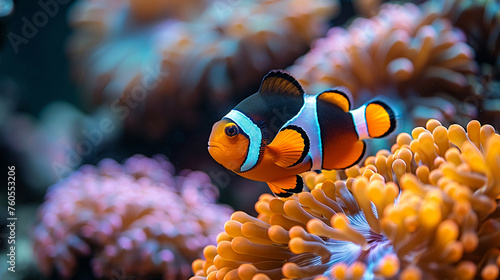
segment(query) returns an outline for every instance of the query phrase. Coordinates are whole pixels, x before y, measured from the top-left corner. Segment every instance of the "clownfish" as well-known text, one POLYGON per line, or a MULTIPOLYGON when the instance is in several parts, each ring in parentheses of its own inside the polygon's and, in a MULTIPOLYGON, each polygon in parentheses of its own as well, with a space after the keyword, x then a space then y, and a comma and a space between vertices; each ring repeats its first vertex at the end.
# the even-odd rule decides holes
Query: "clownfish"
POLYGON ((306 94, 299 82, 284 70, 272 70, 265 76, 258 91, 241 102, 219 121, 213 125, 208 144, 208 151, 215 160, 226 168, 245 178, 266 182, 274 194, 280 197, 288 197, 295 193, 300 193, 304 187, 300 173, 312 170, 330 169, 343 169, 353 166, 361 160, 365 153, 366 145, 363 139, 384 137, 395 129, 396 121, 394 110, 383 101, 371 101, 351 111, 352 101, 351 95, 346 88, 333 88, 316 95, 306 94))

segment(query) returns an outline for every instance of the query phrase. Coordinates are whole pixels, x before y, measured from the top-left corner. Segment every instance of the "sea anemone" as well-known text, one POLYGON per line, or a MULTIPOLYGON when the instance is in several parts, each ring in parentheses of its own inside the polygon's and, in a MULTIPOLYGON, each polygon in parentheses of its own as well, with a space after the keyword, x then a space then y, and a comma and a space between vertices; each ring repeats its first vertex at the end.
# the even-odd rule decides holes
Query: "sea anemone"
POLYGON ((382 1, 380 0, 353 0, 349 2, 351 2, 353 7, 357 14, 358 14, 365 17, 377 15, 376 14, 380 6, 382 1))
POLYGON ((321 0, 307 1, 303 0, 215 1, 152 1, 100 0, 80 0, 74 5, 70 14, 70 23, 75 31, 69 42, 68 50, 73 63, 75 78, 86 87, 85 91, 94 103, 111 105, 116 113, 126 120, 126 127, 133 131, 145 130, 151 138, 163 136, 172 125, 196 123, 202 102, 207 101, 216 108, 221 108, 247 93, 248 86, 260 80, 269 69, 285 67, 305 51, 312 39, 323 34, 325 21, 337 10, 337 0, 321 0))
POLYGON ((479 54, 478 60, 481 62, 486 62, 492 65, 496 65, 500 51, 500 39, 498 30, 500 27, 500 21, 498 17, 500 10, 500 6, 497 1, 491 0, 470 1, 460 0, 456 1, 448 0, 433 0, 429 2, 429 9, 437 13, 450 19, 453 23, 453 25, 459 27, 467 36, 467 41, 479 54))
POLYGON ((217 190, 210 182, 210 178, 203 172, 182 171, 178 176, 174 176, 174 166, 162 156, 155 156, 151 158, 137 155, 128 159, 121 165, 110 159, 102 160, 97 167, 87 165, 82 167, 63 180, 51 187, 46 196, 46 200, 38 210, 39 221, 33 231, 34 251, 41 271, 47 276, 54 272, 66 279, 78 273, 78 262, 84 258, 89 258, 94 276, 111 278, 115 273, 124 272, 129 275, 144 277, 163 275, 166 279, 186 279, 190 274, 189 264, 200 255, 204 247, 215 242, 217 233, 223 229, 223 224, 229 217, 232 209, 214 203, 218 194, 217 190))
POLYGON ((373 97, 383 95, 405 100, 401 111, 410 113, 411 127, 415 125, 424 125, 426 120, 432 117, 448 123, 453 122, 464 123, 477 115, 477 108, 462 100, 473 94, 466 76, 477 72, 477 65, 474 59, 474 51, 466 42, 466 37, 462 31, 454 27, 448 18, 441 16, 424 5, 420 6, 409 3, 403 5, 395 4, 383 4, 377 15, 370 18, 355 18, 347 28, 335 27, 329 30, 327 36, 316 41, 311 51, 301 58, 289 69, 312 94, 333 86, 346 86, 352 93, 356 101, 361 103, 373 97))
POLYGON ((476 59, 480 67, 479 75, 469 77, 470 82, 474 88, 474 96, 468 98, 468 102, 481 108, 481 115, 493 122, 497 128, 500 123, 500 97, 498 91, 500 73, 498 69, 498 65, 500 52, 500 34, 498 31, 500 28, 500 21, 498 16, 500 12, 500 6, 498 2, 493 0, 467 1, 434 0, 429 3, 429 9, 451 20, 453 24, 463 30, 467 37, 467 43, 473 47, 476 52, 476 59))
POLYGON ((468 122, 467 129, 455 124, 445 128, 438 120, 429 120, 425 127, 417 127, 409 134, 401 133, 390 151, 383 150, 366 159, 363 167, 355 166, 342 172, 332 172, 324 174, 309 173, 303 177, 311 191, 297 194, 288 199, 280 199, 267 194, 261 196, 255 207, 259 215, 255 218, 243 212, 235 212, 225 226, 225 231, 219 234, 217 246, 211 245, 204 249, 205 260, 196 260, 191 264, 195 275, 191 280, 240 279, 381 279, 497 279, 499 275, 500 257, 500 223, 497 199, 500 194, 500 137, 490 125, 482 125, 477 121, 468 122), (335 180, 340 176, 346 176, 346 180, 335 180))

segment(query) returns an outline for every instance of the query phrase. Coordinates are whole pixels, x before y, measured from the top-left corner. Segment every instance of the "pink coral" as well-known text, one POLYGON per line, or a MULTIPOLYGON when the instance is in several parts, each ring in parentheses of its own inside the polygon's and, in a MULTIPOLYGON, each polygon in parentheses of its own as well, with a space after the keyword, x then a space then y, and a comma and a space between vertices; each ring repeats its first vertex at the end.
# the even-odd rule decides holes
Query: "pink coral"
POLYGON ((217 190, 210 182, 210 178, 203 172, 182 171, 179 176, 174 176, 174 166, 162 156, 156 156, 152 158, 136 155, 125 161, 123 165, 109 159, 101 161, 97 166, 84 166, 59 183, 51 187, 43 204, 38 211, 39 222, 34 229, 34 250, 41 270, 48 276, 54 268, 63 278, 68 278, 75 274, 78 259, 82 257, 91 257, 92 270, 96 277, 111 277, 115 271, 123 271, 131 275, 141 276, 162 275, 167 279, 184 279, 190 275, 189 265, 192 260, 199 256, 204 246, 214 243, 216 235, 223 227, 224 221, 228 219, 231 209, 214 203, 218 194, 217 190))

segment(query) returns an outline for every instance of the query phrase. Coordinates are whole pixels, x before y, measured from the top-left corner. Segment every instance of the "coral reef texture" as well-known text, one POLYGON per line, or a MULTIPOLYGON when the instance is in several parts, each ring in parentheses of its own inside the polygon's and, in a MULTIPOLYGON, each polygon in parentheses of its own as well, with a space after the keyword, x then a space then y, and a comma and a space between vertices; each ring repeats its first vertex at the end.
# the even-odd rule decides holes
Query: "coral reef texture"
POLYGON ((235 92, 239 92, 262 78, 270 69, 285 67, 305 51, 312 39, 323 34, 327 20, 337 9, 337 0, 316 0, 312 1, 298 0, 266 0, 252 1, 246 0, 210 1, 138 1, 114 0, 108 1, 82 0, 75 3, 69 17, 71 25, 75 31, 69 42, 68 51, 74 65, 75 79, 81 83, 94 103, 110 104, 124 118, 129 129, 145 130, 152 137, 161 135, 173 125, 190 124, 196 121, 202 102, 206 101, 221 108, 236 97, 235 92))
POLYGON ((217 233, 223 229, 223 224, 229 217, 232 210, 225 206, 214 204, 215 199, 218 194, 217 189, 211 184, 208 176, 202 172, 183 171, 177 176, 173 176, 174 169, 171 163, 161 156, 150 158, 137 155, 127 159, 122 166, 113 160, 102 160, 97 167, 83 166, 66 179, 51 187, 43 204, 38 211, 39 222, 34 229, 34 250, 41 270, 48 276, 55 271, 63 278, 69 278, 78 271, 78 263, 81 258, 89 258, 94 276, 111 278, 114 274, 124 272, 130 275, 145 277, 162 275, 166 279, 186 279, 190 274, 190 263, 201 254, 203 247, 215 243, 217 233))
POLYGON ((342 172, 307 173, 303 176, 310 190, 283 200, 264 193, 255 206, 259 216, 255 217, 236 211, 225 225, 225 231, 217 236, 217 246, 211 245, 204 249, 204 259, 193 261, 192 266, 195 276, 190 280, 241 279, 451 279, 498 279, 500 260, 500 213, 497 199, 500 194, 500 137, 491 125, 482 125, 477 121, 470 121, 465 129, 457 124, 446 127, 436 120, 429 120, 425 127, 416 127, 410 134, 400 133, 391 151, 383 150, 365 160, 364 167, 355 166, 342 172))
POLYGON ((37 119, 29 114, 12 111, 15 102, 4 99, 4 106, 0 122, 0 134, 12 152, 16 153, 17 158, 21 161, 26 172, 22 174, 27 186, 31 190, 43 195, 47 187, 79 167, 83 158, 98 150, 99 145, 107 143, 114 139, 120 131, 119 126, 111 123, 112 128, 104 138, 102 132, 98 132, 99 124, 105 118, 111 121, 113 114, 103 110, 98 110, 89 115, 85 114, 76 107, 65 102, 53 102, 43 108, 37 119), (85 134, 89 135, 89 132, 94 135, 92 141, 96 146, 85 140, 85 134))
MULTIPOLYGON (((310 52, 301 58, 289 69, 305 86, 311 92, 318 92, 333 86, 344 86, 351 90, 356 100, 363 102, 375 96, 382 95, 404 100, 402 112, 408 111, 408 120, 411 125, 425 125, 426 119, 435 118, 445 123, 453 123, 466 124, 468 120, 478 116, 482 98, 478 97, 477 90, 470 81, 470 77, 478 72, 478 64, 475 58, 477 50, 468 44, 470 32, 466 33, 452 24, 456 21, 464 25, 459 15, 466 16, 471 9, 481 5, 466 4, 473 1, 440 1, 436 0, 417 5, 409 3, 403 4, 383 4, 377 15, 370 18, 355 18, 347 28, 335 27, 329 30, 327 36, 317 41, 310 52)), ((470 27, 468 31, 480 22, 480 18, 470 18, 465 24, 470 27)), ((482 37, 477 39, 480 43, 486 40, 482 37)))
POLYGON ((493 120, 496 127, 500 124, 500 98, 498 89, 499 85, 498 81, 499 75, 498 65, 500 50, 500 39, 498 30, 500 29, 500 21, 498 16, 500 12, 500 6, 498 2, 493 0, 470 1, 460 0, 461 1, 442 0, 432 2, 430 6, 435 10, 452 21, 453 25, 463 30, 467 37, 467 43, 475 49, 476 53, 476 59, 480 65, 479 73, 481 75, 469 77, 470 82, 474 89, 474 98, 469 98, 471 103, 481 108, 482 114, 493 120))

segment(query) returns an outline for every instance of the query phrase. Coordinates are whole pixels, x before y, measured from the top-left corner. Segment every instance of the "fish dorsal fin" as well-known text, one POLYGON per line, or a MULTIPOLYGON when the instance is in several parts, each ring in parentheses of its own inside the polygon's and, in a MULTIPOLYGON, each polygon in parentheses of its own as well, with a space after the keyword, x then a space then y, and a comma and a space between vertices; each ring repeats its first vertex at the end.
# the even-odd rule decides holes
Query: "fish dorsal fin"
POLYGON ((272 142, 268 146, 272 151, 275 158, 275 163, 279 166, 285 168, 291 167, 299 163, 304 159, 307 154, 309 150, 309 141, 305 131, 299 127, 295 126, 287 126, 278 133, 272 142))
POLYGON ((347 112, 351 109, 352 103, 352 96, 348 89, 344 87, 337 87, 325 91, 319 94, 318 99, 322 100, 326 102, 334 104, 341 108, 343 111, 347 112))
POLYGON ((302 178, 298 175, 295 175, 278 180, 270 182, 267 182, 267 183, 271 190, 276 196, 284 198, 289 197, 294 193, 298 193, 302 192, 303 188, 303 182, 302 178))
POLYGON ((259 92, 269 94, 290 95, 294 96, 298 95, 302 95, 305 93, 302 87, 298 81, 287 72, 283 70, 272 70, 265 76, 262 82, 260 87, 259 92))

